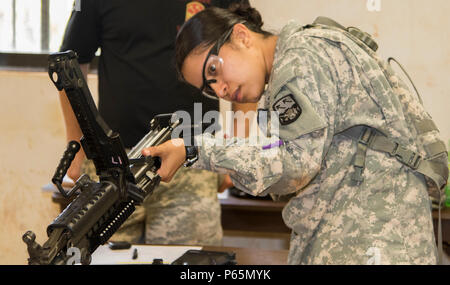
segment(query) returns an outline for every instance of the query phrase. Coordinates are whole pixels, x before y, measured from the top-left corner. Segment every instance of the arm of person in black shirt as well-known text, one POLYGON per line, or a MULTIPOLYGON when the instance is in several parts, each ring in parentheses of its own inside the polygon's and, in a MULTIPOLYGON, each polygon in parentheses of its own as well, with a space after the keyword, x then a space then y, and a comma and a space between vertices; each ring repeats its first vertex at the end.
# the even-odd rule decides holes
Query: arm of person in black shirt
MULTIPOLYGON (((79 125, 76 119, 72 108, 70 104, 64 89, 59 92, 60 102, 64 119, 66 130, 66 138, 67 142, 74 140, 79 142, 83 134, 82 133, 79 125)), ((86 156, 84 152, 81 148, 72 162, 70 167, 67 172, 68 177, 69 177, 75 181, 80 177, 81 173, 81 167, 83 162, 86 156)), ((86 82, 89 68, 89 64, 80 64, 80 68, 84 75, 86 82)))
MULTIPOLYGON (((60 51, 74 50, 77 54, 81 70, 86 80, 89 68, 89 64, 94 57, 96 51, 100 45, 101 37, 100 33, 101 29, 98 1, 92 0, 83 0, 81 3, 81 9, 77 11, 76 9, 73 10, 67 24, 60 49, 60 51)), ((65 92, 62 90, 59 95, 66 129, 66 137, 67 141, 75 140, 79 142, 82 135, 81 131, 65 92)), ((81 166, 85 158, 84 150, 80 150, 76 156, 66 174, 75 181, 81 174, 81 166)))

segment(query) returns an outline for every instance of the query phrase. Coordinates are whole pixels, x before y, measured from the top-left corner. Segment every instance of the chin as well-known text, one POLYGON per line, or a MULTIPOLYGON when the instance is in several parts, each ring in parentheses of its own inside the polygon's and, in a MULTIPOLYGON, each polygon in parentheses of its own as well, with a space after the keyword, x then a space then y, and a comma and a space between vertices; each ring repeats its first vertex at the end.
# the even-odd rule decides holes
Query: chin
POLYGON ((257 92, 253 92, 249 93, 244 93, 244 97, 243 95, 240 101, 236 101, 236 103, 256 103, 260 100, 262 93, 258 95, 254 95, 258 93, 257 92))
POLYGON ((247 100, 246 104, 247 103, 255 103, 259 102, 263 94, 263 93, 258 94, 260 95, 251 96, 250 98, 246 98, 247 100))
POLYGON ((245 102, 246 103, 255 103, 259 102, 260 98, 260 97, 256 98, 252 98, 245 102))
POLYGON ((255 103, 259 101, 259 99, 251 98, 242 98, 242 100, 240 101, 233 101, 231 102, 238 103, 255 103))

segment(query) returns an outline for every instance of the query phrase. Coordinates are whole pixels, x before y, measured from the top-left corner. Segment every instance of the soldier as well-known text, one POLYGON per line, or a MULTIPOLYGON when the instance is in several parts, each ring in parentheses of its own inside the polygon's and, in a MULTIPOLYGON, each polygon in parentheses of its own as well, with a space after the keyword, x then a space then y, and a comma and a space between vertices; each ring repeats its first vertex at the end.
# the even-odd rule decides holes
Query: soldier
POLYGON ((222 144, 210 135, 197 136, 195 147, 185 146, 177 139, 157 147, 145 149, 142 154, 162 157, 162 164, 159 173, 164 180, 169 181, 185 159, 198 159, 194 167, 230 174, 235 186, 253 195, 290 195, 290 199, 283 211, 283 220, 292 231, 288 264, 436 264, 437 256, 427 184, 430 180, 422 173, 428 173, 441 188, 442 178, 431 173, 431 167, 445 177, 447 152, 440 143, 437 130, 422 106, 385 62, 381 61, 375 53, 376 44, 360 31, 350 33, 337 26, 316 24, 305 27, 290 21, 277 36, 263 31, 261 18, 258 12, 247 5, 241 5, 233 12, 212 8, 203 11, 184 24, 176 39, 176 62, 180 77, 206 94, 237 102, 258 102, 260 110, 277 111, 278 116, 271 116, 270 120, 279 122, 279 129, 269 129, 270 137, 261 144, 251 145, 237 138, 222 144), (424 157, 438 157, 436 163, 424 157))

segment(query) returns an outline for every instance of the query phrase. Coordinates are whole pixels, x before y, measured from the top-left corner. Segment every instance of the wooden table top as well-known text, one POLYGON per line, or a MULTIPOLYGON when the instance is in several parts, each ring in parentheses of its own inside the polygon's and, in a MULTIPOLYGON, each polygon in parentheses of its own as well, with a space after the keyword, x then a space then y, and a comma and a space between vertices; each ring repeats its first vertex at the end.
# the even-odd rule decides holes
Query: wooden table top
POLYGON ((238 265, 287 265, 288 250, 271 250, 252 248, 221 247, 209 246, 204 246, 203 250, 211 251, 230 252, 234 252, 236 255, 236 260, 238 265))

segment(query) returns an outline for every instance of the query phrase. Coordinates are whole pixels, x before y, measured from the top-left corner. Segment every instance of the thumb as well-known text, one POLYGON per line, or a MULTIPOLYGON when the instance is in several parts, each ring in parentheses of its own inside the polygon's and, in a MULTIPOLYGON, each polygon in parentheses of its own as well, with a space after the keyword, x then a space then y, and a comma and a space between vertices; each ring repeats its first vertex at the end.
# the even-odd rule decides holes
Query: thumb
POLYGON ((144 148, 141 153, 145 156, 154 156, 152 157, 159 156, 161 153, 160 148, 158 147, 147 147, 149 148, 144 148))

